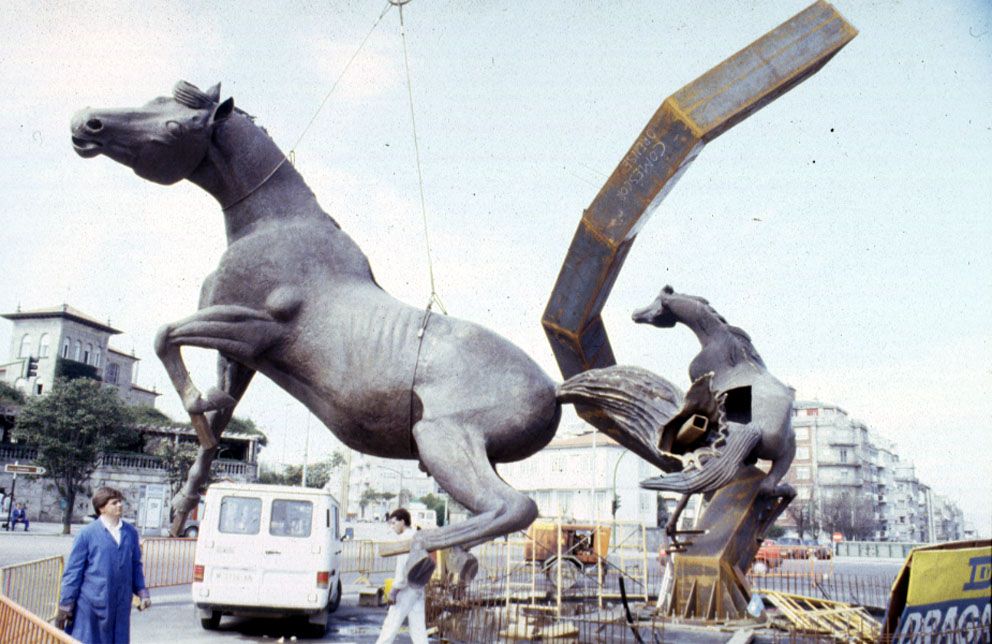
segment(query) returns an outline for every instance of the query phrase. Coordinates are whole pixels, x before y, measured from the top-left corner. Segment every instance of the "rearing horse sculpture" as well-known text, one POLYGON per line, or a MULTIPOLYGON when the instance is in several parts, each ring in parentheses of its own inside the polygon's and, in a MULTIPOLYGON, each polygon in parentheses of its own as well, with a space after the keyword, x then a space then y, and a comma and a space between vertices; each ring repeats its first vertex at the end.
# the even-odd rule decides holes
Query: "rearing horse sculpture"
MULTIPOLYGON (((268 135, 229 99, 221 102, 219 84, 205 92, 181 80, 170 97, 160 97, 137 109, 83 110, 72 119, 73 146, 86 159, 102 154, 134 170, 141 177, 165 185, 188 179, 211 194, 222 206, 229 245, 214 273, 203 283, 198 312, 161 329, 155 341, 157 351, 200 436, 201 452, 173 506, 182 517, 194 506, 216 451, 216 442, 255 372, 263 373, 304 404, 348 447, 383 458, 414 459, 455 499, 476 514, 464 522, 418 533, 411 547, 407 573, 412 583, 425 584, 433 566, 426 552, 453 546, 468 547, 528 526, 537 515, 537 504, 502 481, 493 464, 523 459, 542 449, 554 437, 560 416, 560 397, 567 397, 530 357, 504 338, 476 324, 416 309, 393 298, 376 284, 365 254, 321 207, 301 177, 268 135), (218 385, 202 392, 192 383, 179 350, 187 345, 219 352, 218 385)), ((682 394, 658 377, 654 395, 663 420, 678 411, 682 394)), ((619 440, 647 458, 658 455, 653 428, 644 437, 619 433, 619 440)), ((474 560, 462 552, 467 577, 472 575, 474 560)))
POLYGON ((742 329, 731 325, 701 297, 676 293, 671 286, 665 286, 652 304, 634 312, 633 321, 668 329, 680 323, 690 327, 703 348, 690 364, 689 375, 694 382, 708 374, 712 374, 711 387, 716 394, 725 398, 724 406, 730 433, 752 430, 756 436, 753 451, 745 456, 750 460, 761 459, 772 461, 772 466, 760 487, 761 493, 793 499, 795 493, 791 486, 780 482, 793 462, 796 446, 791 420, 794 391, 770 374, 747 333, 742 329))

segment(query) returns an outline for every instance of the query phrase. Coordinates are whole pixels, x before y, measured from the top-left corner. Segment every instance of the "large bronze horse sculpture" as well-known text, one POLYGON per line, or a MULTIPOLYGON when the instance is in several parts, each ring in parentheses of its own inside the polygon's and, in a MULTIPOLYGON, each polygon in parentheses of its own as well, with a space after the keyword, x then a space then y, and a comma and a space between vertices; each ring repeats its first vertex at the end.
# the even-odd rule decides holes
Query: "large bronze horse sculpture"
MULTIPOLYGON (((137 109, 83 110, 72 118, 73 147, 81 157, 107 156, 154 183, 171 184, 187 178, 213 196, 222 206, 229 245, 215 272, 204 281, 197 313, 161 328, 155 347, 200 436, 201 452, 173 506, 179 518, 194 507, 216 452, 218 439, 255 372, 266 375, 310 409, 347 447, 381 457, 416 460, 452 497, 476 514, 464 522, 416 534, 407 568, 412 583, 425 584, 433 566, 426 552, 451 547, 465 548, 528 526, 538 514, 534 501, 506 484, 497 474, 493 464, 523 459, 542 449, 556 433, 562 400, 568 400, 567 384, 560 389, 524 352, 497 334, 472 323, 414 308, 394 299, 376 284, 365 254, 321 207, 303 180, 269 136, 229 99, 221 102, 219 84, 205 92, 181 80, 170 97, 160 97, 137 109), (191 380, 179 351, 184 345, 212 349, 219 353, 218 385, 201 392, 191 380)), ((621 427, 613 436, 665 470, 679 465, 658 450, 657 425, 633 434, 621 427)), ((661 378, 651 377, 649 391, 660 423, 680 414, 682 393, 661 378)), ((471 576, 475 561, 460 550, 466 576, 471 576)), ((704 413, 716 421, 717 409, 711 404, 704 413)), ((615 379, 607 378, 603 387, 608 395, 615 379)), ((618 387, 630 383, 620 376, 618 387)), ((701 385, 703 399, 710 388, 701 385)))
MULTIPOLYGON (((194 424, 202 446, 184 486, 173 501, 174 530, 196 503, 216 453, 218 440, 255 372, 263 373, 304 404, 348 447, 376 456, 415 460, 456 500, 475 514, 465 522, 416 533, 407 566, 411 583, 425 584, 433 567, 427 552, 453 546, 466 579, 477 565, 464 549, 528 526, 537 515, 536 503, 501 480, 493 465, 524 459, 543 448, 555 436, 563 402, 575 402, 602 409, 619 421, 607 431, 613 438, 667 472, 683 472, 685 460, 668 450, 673 426, 693 418, 706 418, 713 428, 706 436, 725 437, 722 399, 713 393, 709 374, 701 374, 686 397, 669 382, 639 368, 615 367, 583 373, 558 387, 529 356, 504 338, 478 325, 407 306, 380 288, 362 251, 322 208, 302 178, 267 134, 229 98, 221 103, 219 84, 205 92, 181 80, 170 97, 156 98, 140 108, 80 111, 72 118, 72 142, 77 153, 84 158, 106 155, 149 181, 168 185, 187 178, 217 199, 223 210, 229 246, 215 272, 204 281, 197 313, 161 328, 154 345, 194 424), (193 384, 179 351, 185 345, 218 351, 218 385, 203 392, 193 384)), ((720 456, 720 438, 698 445, 712 457, 720 456)), ((744 455, 731 457, 733 468, 744 455)))

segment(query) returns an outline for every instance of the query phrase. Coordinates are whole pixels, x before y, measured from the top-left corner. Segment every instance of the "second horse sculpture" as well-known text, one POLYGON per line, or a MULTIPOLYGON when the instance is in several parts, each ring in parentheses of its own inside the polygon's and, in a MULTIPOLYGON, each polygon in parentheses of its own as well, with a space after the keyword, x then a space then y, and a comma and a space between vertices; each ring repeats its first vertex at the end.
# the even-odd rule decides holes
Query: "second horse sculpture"
MULTIPOLYGON (((229 99, 221 102, 219 84, 205 92, 181 80, 170 97, 160 97, 137 109, 84 110, 74 116, 71 127, 74 148, 81 157, 108 156, 148 180, 167 185, 187 178, 214 196, 223 209, 229 246, 215 272, 204 281, 197 313, 162 328, 156 339, 156 350, 196 427, 202 450, 174 504, 177 527, 197 500, 217 450, 217 441, 256 371, 269 377, 313 412, 347 447, 381 457, 416 460, 451 496, 475 514, 463 522, 417 533, 407 567, 411 583, 425 584, 434 566, 426 552, 449 547, 466 548, 528 526, 538 514, 534 501, 506 484, 496 473, 493 464, 523 459, 543 448, 556 434, 562 400, 577 400, 569 382, 559 388, 525 353, 502 337, 478 325, 416 309, 396 300, 377 286, 365 254, 322 208, 299 174, 265 132, 229 99), (190 379, 180 351, 184 345, 212 349, 219 353, 218 385, 201 392, 190 379)), ((646 427, 618 427, 611 436, 668 472, 681 464, 659 448, 661 427, 670 419, 703 416, 720 428, 722 409, 711 393, 708 375, 698 380, 687 399, 669 383, 642 370, 621 367, 581 376, 602 395, 579 396, 588 405, 648 404, 656 421, 646 427)), ((473 575, 474 559, 460 551, 465 578, 473 575)))

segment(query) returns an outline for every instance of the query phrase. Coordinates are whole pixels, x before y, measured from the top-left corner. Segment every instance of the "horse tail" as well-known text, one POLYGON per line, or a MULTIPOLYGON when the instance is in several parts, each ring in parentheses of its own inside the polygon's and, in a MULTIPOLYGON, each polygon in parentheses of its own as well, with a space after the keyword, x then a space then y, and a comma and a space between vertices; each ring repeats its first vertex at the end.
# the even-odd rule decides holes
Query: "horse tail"
POLYGON ((559 385, 556 394, 559 402, 575 404, 581 416, 615 441, 666 472, 676 472, 684 469, 683 459, 670 451, 674 445, 679 430, 686 421, 696 415, 703 415, 709 420, 711 428, 722 429, 723 424, 721 399, 710 390, 711 373, 699 379, 686 396, 672 383, 644 369, 631 366, 613 366, 607 368, 584 371, 559 385))

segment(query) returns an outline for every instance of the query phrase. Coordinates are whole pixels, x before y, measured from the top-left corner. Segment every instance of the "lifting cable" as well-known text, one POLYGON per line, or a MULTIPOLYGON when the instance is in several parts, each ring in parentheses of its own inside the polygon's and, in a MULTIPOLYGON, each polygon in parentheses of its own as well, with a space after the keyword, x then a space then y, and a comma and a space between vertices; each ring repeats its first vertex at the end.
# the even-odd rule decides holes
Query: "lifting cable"
MULTIPOLYGON (((392 6, 398 7, 405 74, 417 173, 420 204, 424 234, 430 289, 430 293, 419 335, 422 336, 433 306, 436 305, 443 314, 448 314, 436 290, 425 198, 423 176, 414 106, 403 13, 403 6, 412 0, 387 0, 387 3, 359 45, 353 53, 291 148, 287 157, 290 163, 295 165, 296 150, 358 55, 362 50, 379 24, 392 6)), ((273 172, 278 169, 278 165, 273 172)))
MULTIPOLYGON (((399 9, 400 31, 401 37, 409 107, 415 155, 421 210, 423 225, 430 285, 431 291, 427 306, 428 313, 432 305, 436 304, 443 314, 448 314, 437 293, 435 282, 425 202, 421 160, 413 99, 412 84, 408 56, 403 8, 411 0, 389 0, 390 4, 395 4, 399 9)), ((424 326, 426 326, 427 316, 425 316, 424 326)))

